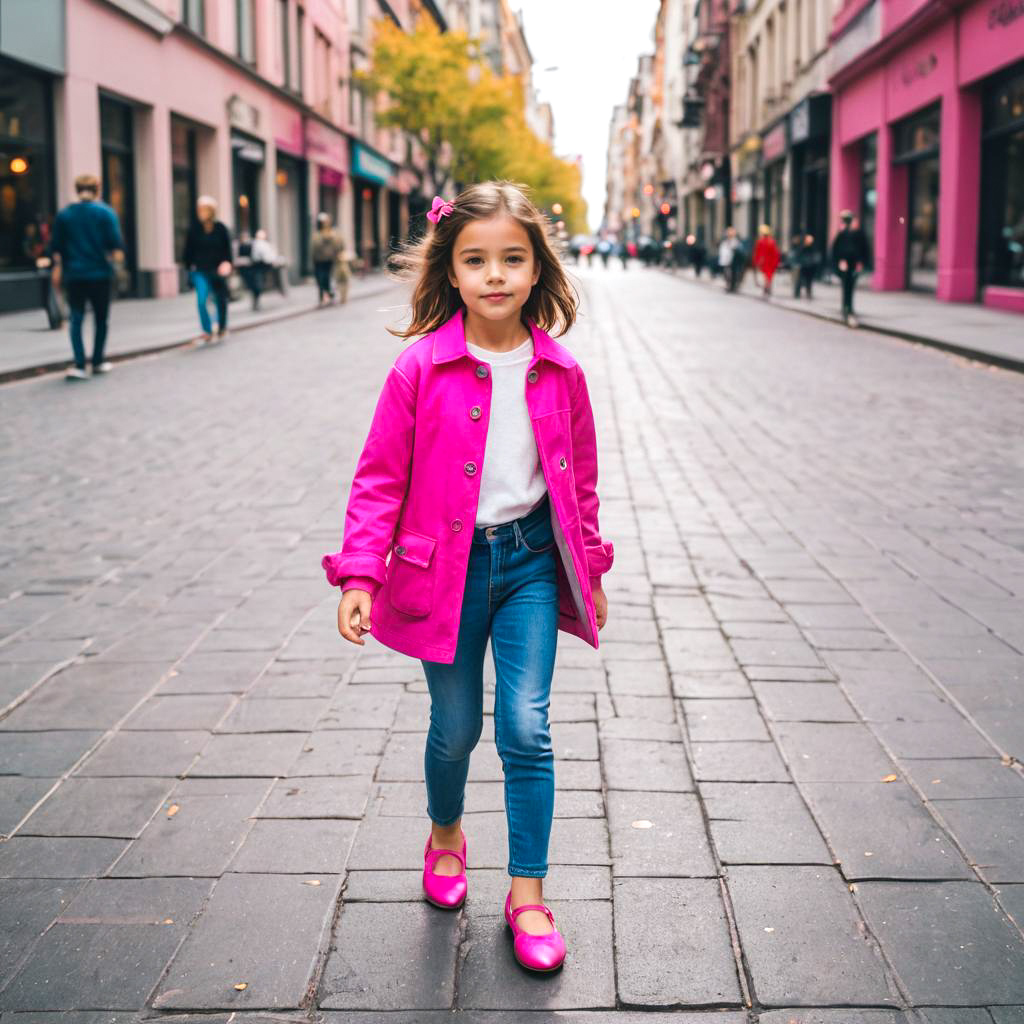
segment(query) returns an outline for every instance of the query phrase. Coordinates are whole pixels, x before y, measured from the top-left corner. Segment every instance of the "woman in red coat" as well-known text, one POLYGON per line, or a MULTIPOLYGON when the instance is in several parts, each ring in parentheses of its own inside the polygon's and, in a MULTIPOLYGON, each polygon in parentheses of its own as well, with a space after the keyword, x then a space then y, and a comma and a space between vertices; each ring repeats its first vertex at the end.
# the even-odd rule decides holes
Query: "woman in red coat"
POLYGON ((754 247, 753 260, 754 267, 763 274, 764 281, 763 290, 766 297, 770 295, 773 276, 780 263, 780 251, 772 235, 771 228, 766 224, 762 224, 759 230, 759 237, 754 247))

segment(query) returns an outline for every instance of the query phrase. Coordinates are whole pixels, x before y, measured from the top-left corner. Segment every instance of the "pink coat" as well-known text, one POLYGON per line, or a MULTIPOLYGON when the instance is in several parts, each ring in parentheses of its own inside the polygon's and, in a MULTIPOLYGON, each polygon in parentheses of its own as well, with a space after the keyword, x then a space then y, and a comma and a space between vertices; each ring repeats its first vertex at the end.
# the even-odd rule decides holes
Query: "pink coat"
MULTIPOLYGON (((401 351, 385 382, 355 474, 347 507, 342 551, 324 556, 322 563, 331 585, 359 585, 374 597, 370 631, 382 644, 413 657, 446 663, 454 662, 490 413, 491 385, 489 366, 468 354, 461 311, 440 328, 401 351)), ((598 522, 597 453, 593 415, 583 372, 569 351, 531 323, 534 351, 524 386, 541 465, 550 497, 551 516, 558 552, 559 628, 599 646, 591 585, 613 565, 613 544, 601 541, 598 522)))

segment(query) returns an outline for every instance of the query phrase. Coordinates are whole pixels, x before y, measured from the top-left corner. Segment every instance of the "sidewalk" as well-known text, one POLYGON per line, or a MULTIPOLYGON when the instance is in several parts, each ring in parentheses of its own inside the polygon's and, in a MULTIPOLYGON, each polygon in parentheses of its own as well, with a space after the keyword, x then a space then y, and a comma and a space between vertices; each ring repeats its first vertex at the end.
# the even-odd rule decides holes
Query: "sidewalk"
MULTIPOLYGON (((854 304, 860 327, 938 348, 1019 372, 1024 372, 1024 317, 975 304, 940 302, 930 296, 909 292, 876 292, 862 284, 857 290, 854 304)), ((790 274, 780 270, 774 281, 771 304, 840 324, 840 289, 838 284, 815 282, 813 299, 794 299, 790 274)), ((740 289, 742 296, 763 300, 760 287, 755 283, 753 273, 748 269, 740 289)), ((723 279, 703 277, 697 283, 724 291, 723 279)), ((674 276, 694 282, 692 271, 676 270, 674 276)))
MULTIPOLYGON (((107 349, 107 356, 114 361, 191 343, 200 337, 195 292, 190 292, 164 299, 124 299, 112 303, 107 349)), ((0 316, 0 382, 43 372, 62 369, 72 361, 67 324, 55 331, 48 327, 45 310, 41 308, 0 316)), ((250 296, 245 292, 229 306, 228 327, 233 332, 315 311, 317 294, 315 285, 304 283, 290 288, 287 296, 275 291, 262 295, 260 311, 252 312, 250 296)), ((393 285, 384 275, 379 273, 351 279, 349 301, 376 295, 393 285)), ((92 352, 92 319, 89 315, 85 330, 86 351, 92 352)), ((211 302, 211 316, 215 316, 211 302)))

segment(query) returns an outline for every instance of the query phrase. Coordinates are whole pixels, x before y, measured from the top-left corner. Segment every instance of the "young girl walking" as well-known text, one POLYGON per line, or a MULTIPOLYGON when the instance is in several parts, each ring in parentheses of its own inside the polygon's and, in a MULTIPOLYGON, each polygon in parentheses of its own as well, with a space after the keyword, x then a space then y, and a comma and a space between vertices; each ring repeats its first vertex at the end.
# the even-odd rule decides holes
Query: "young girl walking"
POLYGON ((596 437, 584 373, 571 353, 546 332, 564 333, 575 321, 577 298, 547 237, 546 221, 518 186, 503 181, 472 185, 450 203, 436 197, 428 217, 436 226, 407 254, 416 273, 411 324, 398 337, 421 337, 398 356, 385 381, 350 490, 342 550, 323 559, 328 581, 343 589, 337 619, 342 637, 361 646, 366 632, 397 651, 421 659, 432 704, 425 750, 426 811, 432 825, 424 849, 423 889, 427 901, 446 910, 460 907, 467 895, 467 842, 461 826, 470 756, 482 732, 484 650, 490 639, 496 674, 494 717, 496 745, 503 765, 511 883, 504 909, 519 964, 534 971, 553 971, 564 963, 565 943, 543 898, 555 789, 548 711, 558 629, 577 635, 596 648, 608 609, 600 578, 612 565, 614 546, 601 540, 598 522, 596 437))

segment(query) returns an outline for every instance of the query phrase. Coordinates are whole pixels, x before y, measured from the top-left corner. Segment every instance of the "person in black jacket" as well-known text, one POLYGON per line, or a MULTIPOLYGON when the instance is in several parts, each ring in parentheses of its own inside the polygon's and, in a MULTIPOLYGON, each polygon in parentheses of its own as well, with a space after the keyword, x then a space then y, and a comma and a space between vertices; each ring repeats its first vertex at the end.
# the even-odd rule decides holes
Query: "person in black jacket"
POLYGON ((227 227, 216 219, 217 203, 211 196, 201 196, 197 201, 197 218, 190 226, 186 238, 182 259, 197 294, 199 315, 204 342, 212 341, 213 336, 208 307, 209 295, 214 294, 217 312, 217 339, 223 338, 227 334, 228 278, 232 269, 232 252, 230 236, 227 227))
POLYGON ((859 226, 854 226, 854 216, 850 210, 843 210, 840 214, 841 228, 832 243, 831 261, 842 285, 842 318, 849 327, 857 327, 858 323, 853 313, 853 297, 858 275, 868 261, 868 246, 865 234, 859 226))

